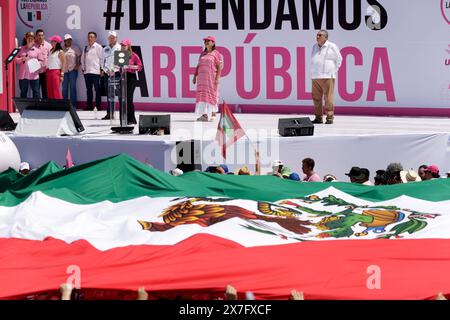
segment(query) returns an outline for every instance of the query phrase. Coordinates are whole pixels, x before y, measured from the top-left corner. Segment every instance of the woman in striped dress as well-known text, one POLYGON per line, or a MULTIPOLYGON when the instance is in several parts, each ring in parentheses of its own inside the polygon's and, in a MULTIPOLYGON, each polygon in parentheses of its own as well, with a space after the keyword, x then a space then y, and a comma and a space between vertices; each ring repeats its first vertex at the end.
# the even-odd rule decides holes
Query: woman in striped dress
POLYGON ((194 76, 193 83, 197 85, 196 98, 196 114, 202 114, 196 121, 214 121, 216 118, 216 114, 218 110, 219 85, 222 68, 223 70, 223 56, 218 51, 215 46, 216 41, 215 37, 210 36, 204 39, 205 48, 200 57, 198 65, 194 76))

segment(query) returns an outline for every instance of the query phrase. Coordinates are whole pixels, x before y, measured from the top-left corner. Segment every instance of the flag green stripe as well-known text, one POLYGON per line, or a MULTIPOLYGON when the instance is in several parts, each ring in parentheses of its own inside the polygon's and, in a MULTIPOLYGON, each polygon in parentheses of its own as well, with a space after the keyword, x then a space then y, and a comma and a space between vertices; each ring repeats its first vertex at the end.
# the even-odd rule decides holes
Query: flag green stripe
POLYGON ((441 179, 417 183, 388 186, 371 187, 345 183, 300 183, 269 176, 235 176, 200 173, 190 173, 177 177, 155 170, 126 155, 117 156, 77 166, 65 171, 53 163, 49 163, 28 176, 17 179, 17 175, 10 170, 0 174, 1 187, 0 192, 0 206, 14 206, 25 200, 33 192, 40 191, 50 196, 74 203, 81 204, 88 204, 106 200, 118 202, 144 196, 156 197, 175 196, 224 196, 242 199, 272 201, 300 197, 317 192, 332 186, 348 194, 370 201, 379 201, 388 200, 403 195, 430 201, 439 201, 450 200, 450 179, 441 179))

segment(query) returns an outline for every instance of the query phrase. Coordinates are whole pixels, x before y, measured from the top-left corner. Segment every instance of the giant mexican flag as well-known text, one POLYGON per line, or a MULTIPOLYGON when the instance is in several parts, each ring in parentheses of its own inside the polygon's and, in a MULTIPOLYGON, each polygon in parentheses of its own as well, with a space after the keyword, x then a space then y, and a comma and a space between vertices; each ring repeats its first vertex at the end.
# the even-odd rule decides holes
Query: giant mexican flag
POLYGON ((370 187, 341 183, 300 183, 271 177, 225 176, 202 173, 190 173, 180 177, 174 177, 154 170, 126 156, 115 157, 64 170, 51 162, 25 178, 11 170, 0 174, 0 298, 32 298, 57 289, 61 283, 66 282, 74 266, 80 270, 81 289, 125 296, 144 285, 152 297, 214 297, 222 294, 226 285, 231 284, 241 293, 252 291, 258 299, 286 299, 293 289, 304 292, 305 299, 431 299, 439 292, 450 295, 450 180, 443 180, 383 187, 370 187), (370 285, 375 269, 378 285, 370 285))

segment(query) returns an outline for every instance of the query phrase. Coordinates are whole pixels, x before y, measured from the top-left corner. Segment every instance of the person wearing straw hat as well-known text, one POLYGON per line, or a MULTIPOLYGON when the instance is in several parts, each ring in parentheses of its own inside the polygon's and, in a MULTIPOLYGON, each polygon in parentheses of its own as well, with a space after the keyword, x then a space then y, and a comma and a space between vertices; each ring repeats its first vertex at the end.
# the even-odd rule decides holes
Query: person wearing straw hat
POLYGON ((221 72, 223 68, 223 57, 216 48, 216 38, 212 36, 209 36, 204 39, 205 50, 201 53, 196 69, 193 80, 194 85, 197 85, 196 96, 196 104, 195 113, 201 115, 196 121, 214 121, 216 118, 216 114, 218 111, 219 87, 221 72))
POLYGON ((401 171, 400 173, 400 177, 403 183, 418 182, 422 181, 422 180, 419 175, 415 171, 411 170, 407 170, 409 171, 401 171))
POLYGON ((61 83, 64 78, 64 73, 62 69, 65 63, 65 56, 64 51, 61 45, 62 40, 60 36, 56 35, 50 37, 49 40, 52 47, 48 57, 48 67, 46 73, 47 95, 49 99, 62 99, 61 83))

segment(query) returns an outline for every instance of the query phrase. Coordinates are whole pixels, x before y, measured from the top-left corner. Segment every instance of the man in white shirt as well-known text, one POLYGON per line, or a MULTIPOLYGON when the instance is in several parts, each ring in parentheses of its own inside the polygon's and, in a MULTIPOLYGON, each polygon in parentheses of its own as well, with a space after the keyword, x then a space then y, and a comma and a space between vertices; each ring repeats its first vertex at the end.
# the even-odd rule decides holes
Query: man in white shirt
POLYGON ((118 43, 117 34, 115 31, 109 31, 108 38, 109 44, 103 48, 102 57, 102 71, 104 82, 105 87, 107 92, 107 105, 108 103, 107 113, 103 120, 114 118, 114 101, 115 93, 112 85, 114 80, 117 84, 120 79, 119 68, 114 65, 114 56, 115 52, 121 50, 121 45, 118 43))
POLYGON ((88 45, 84 47, 82 55, 81 60, 82 71, 84 75, 87 92, 87 106, 86 110, 94 110, 93 101, 93 87, 96 93, 95 105, 97 109, 100 109, 101 101, 100 82, 100 78, 102 62, 102 46, 96 42, 97 38, 97 34, 94 32, 88 32, 88 45))
POLYGON ((320 30, 317 34, 317 44, 314 45, 312 50, 311 65, 312 93, 315 111, 315 118, 313 123, 318 124, 323 124, 323 98, 325 98, 326 120, 326 124, 333 124, 334 118, 334 98, 333 96, 336 76, 342 62, 342 58, 338 46, 328 40, 328 32, 325 30, 320 30))

